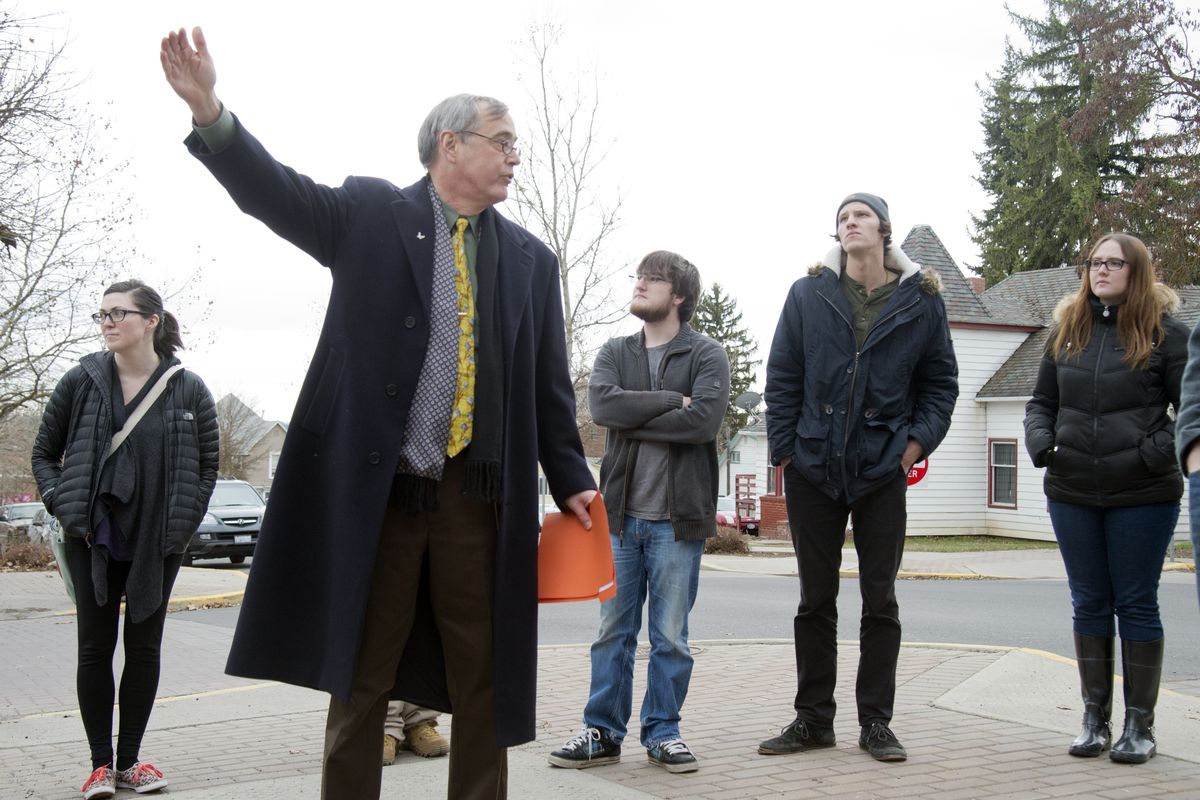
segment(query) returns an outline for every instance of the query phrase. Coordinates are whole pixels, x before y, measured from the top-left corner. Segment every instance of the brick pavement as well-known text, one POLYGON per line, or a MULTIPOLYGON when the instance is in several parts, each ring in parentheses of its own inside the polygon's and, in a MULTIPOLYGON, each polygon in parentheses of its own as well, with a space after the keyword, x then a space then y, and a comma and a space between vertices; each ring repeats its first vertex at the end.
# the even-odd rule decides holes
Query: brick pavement
MULTIPOLYGON (((1071 735, 938 707, 938 699, 1004 657, 1004 652, 905 647, 900 658, 895 729, 911 753, 906 764, 877 764, 858 749, 852 697, 856 646, 841 646, 838 748, 793 756, 759 757, 755 746, 791 720, 794 668, 791 643, 698 643, 692 691, 684 710, 683 732, 702 762, 699 773, 673 776, 647 763, 637 743, 638 724, 633 720, 622 764, 579 772, 546 767, 543 757, 576 729, 587 691, 590 665, 586 646, 547 647, 541 651, 537 740, 512 751, 511 798, 603 797, 697 798, 902 798, 1200 797, 1200 765, 1164 755, 1138 767, 1071 758, 1064 753, 1071 735)), ((172 619, 167 626, 163 683, 143 752, 166 770, 172 784, 168 794, 250 798, 315 797, 322 742, 325 696, 287 686, 242 681, 221 674, 230 630, 172 619)), ((82 729, 73 707, 73 620, 42 619, 2 622, 9 653, 0 663, 0 782, 9 798, 75 799, 88 767, 82 729), (23 655, 36 644, 36 659, 23 655)), ((424 785, 440 797, 446 761, 421 762, 408 755, 406 761, 384 772, 387 787, 424 785)), ((634 697, 644 692, 644 659, 639 658, 634 697)), ((1079 702, 1072 686, 1062 702, 1079 702)), ((384 797, 402 794, 391 787, 384 797)))

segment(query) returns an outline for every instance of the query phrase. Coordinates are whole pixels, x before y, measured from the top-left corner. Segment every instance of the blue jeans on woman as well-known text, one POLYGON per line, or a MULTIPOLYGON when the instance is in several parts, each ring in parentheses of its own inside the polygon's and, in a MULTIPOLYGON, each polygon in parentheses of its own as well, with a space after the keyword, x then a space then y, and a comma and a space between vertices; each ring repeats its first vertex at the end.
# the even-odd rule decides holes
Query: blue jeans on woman
POLYGON ((1166 549, 1173 535, 1180 509, 1178 503, 1123 507, 1095 507, 1048 501, 1048 510, 1066 567, 1074 612, 1074 632, 1092 637, 1111 638, 1114 634, 1114 613, 1117 619, 1121 639, 1129 641, 1153 641, 1163 638, 1158 601, 1158 590, 1166 549))
POLYGON ((1193 560, 1196 567, 1196 575, 1198 598, 1200 600, 1200 471, 1189 474, 1188 482, 1190 525, 1190 532, 1193 554, 1193 560))
POLYGON ((693 663, 688 642, 688 616, 696 598, 703 541, 676 541, 670 520, 648 520, 625 516, 623 537, 611 536, 617 591, 615 598, 601 604, 600 633, 591 648, 591 684, 589 700, 584 711, 584 726, 605 730, 618 745, 625 738, 631 710, 634 662, 644 603, 649 598, 648 617, 650 648, 646 690, 641 709, 641 744, 647 747, 679 737, 680 711, 688 690, 693 663))

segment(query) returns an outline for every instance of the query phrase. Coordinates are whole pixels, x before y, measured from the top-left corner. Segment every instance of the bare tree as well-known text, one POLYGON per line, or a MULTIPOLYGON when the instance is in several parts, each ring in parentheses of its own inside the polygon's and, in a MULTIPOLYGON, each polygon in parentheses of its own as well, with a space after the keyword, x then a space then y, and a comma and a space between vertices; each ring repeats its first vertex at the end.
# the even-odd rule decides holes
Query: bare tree
POLYGON ((30 409, 21 409, 0 420, 0 501, 23 500, 26 496, 37 497, 37 487, 32 474, 30 454, 41 422, 41 414, 30 409))
POLYGON ((561 27, 548 23, 532 27, 522 45, 527 70, 522 76, 532 108, 520 118, 532 121, 532 135, 522 138, 522 164, 514 180, 513 211, 519 222, 548 244, 559 260, 568 358, 577 389, 585 385, 597 345, 596 334, 623 316, 624 308, 613 302, 611 279, 624 265, 611 263, 604 247, 619 223, 622 200, 619 190, 609 202, 601 201, 596 172, 606 156, 609 143, 600 141, 598 122, 600 102, 593 75, 572 74, 566 88, 554 77, 563 73, 555 68, 554 55, 562 33, 561 27))
POLYGON ((219 473, 221 477, 246 480, 247 470, 247 460, 254 445, 259 441, 268 425, 262 417, 234 394, 227 394, 216 403, 219 432, 219 473))
POLYGON ((96 331, 89 318, 98 281, 121 256, 121 238, 116 232, 130 223, 126 203, 104 195, 109 168, 97 147, 99 135, 86 110, 71 106, 72 86, 62 66, 63 46, 53 44, 41 18, 19 19, 10 10, 0 10, 0 420, 46 397, 63 367, 95 341, 96 331))

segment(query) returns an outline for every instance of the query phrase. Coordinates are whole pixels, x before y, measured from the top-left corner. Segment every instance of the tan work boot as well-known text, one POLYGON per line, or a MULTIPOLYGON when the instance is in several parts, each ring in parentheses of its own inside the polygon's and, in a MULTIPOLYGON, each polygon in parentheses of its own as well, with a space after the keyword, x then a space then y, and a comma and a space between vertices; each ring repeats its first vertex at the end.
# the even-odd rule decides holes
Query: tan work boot
POLYGON ((421 757, 428 758, 443 756, 449 752, 449 744, 446 739, 437 732, 435 723, 431 721, 426 721, 405 729, 405 736, 402 747, 421 757))
POLYGON ((400 744, 400 740, 389 734, 384 734, 383 743, 382 766, 388 766, 394 763, 400 744))

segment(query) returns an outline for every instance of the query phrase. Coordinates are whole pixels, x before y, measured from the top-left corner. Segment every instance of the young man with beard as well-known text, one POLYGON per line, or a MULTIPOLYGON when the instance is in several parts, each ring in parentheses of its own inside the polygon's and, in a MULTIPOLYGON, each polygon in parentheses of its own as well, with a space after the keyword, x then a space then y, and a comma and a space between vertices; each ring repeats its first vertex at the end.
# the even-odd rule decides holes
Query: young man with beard
POLYGON ((551 765, 577 769, 618 762, 631 711, 634 660, 644 603, 649 596, 649 636, 651 645, 646 690, 641 709, 641 741, 651 762, 671 772, 696 771, 698 762, 679 733, 680 710, 687 693, 693 662, 688 643, 688 615, 695 601, 703 542, 716 533, 715 510, 718 474, 715 438, 728 405, 730 364, 722 346, 687 325, 702 291, 697 268, 677 254, 660 250, 647 255, 638 266, 630 312, 645 323, 637 334, 608 341, 597 356, 589 386, 589 401, 594 422, 608 429, 600 486, 608 512, 617 586, 616 597, 601 604, 601 630, 591 649, 591 687, 581 732, 548 757, 551 765))
POLYGON ((794 721, 758 748, 762 755, 776 755, 834 746, 834 689, 837 677, 837 601, 841 556, 848 518, 853 521, 853 542, 858 555, 862 604, 856 695, 861 748, 880 761, 905 761, 907 753, 890 729, 901 632, 895 583, 905 540, 907 472, 916 461, 929 455, 947 434, 958 392, 956 360, 937 273, 914 264, 892 240, 887 203, 875 194, 857 193, 843 199, 835 216, 838 245, 791 288, 778 323, 768 361, 765 390, 767 429, 772 462, 783 467, 787 509, 800 580, 800 601, 794 623, 797 684, 794 721))

